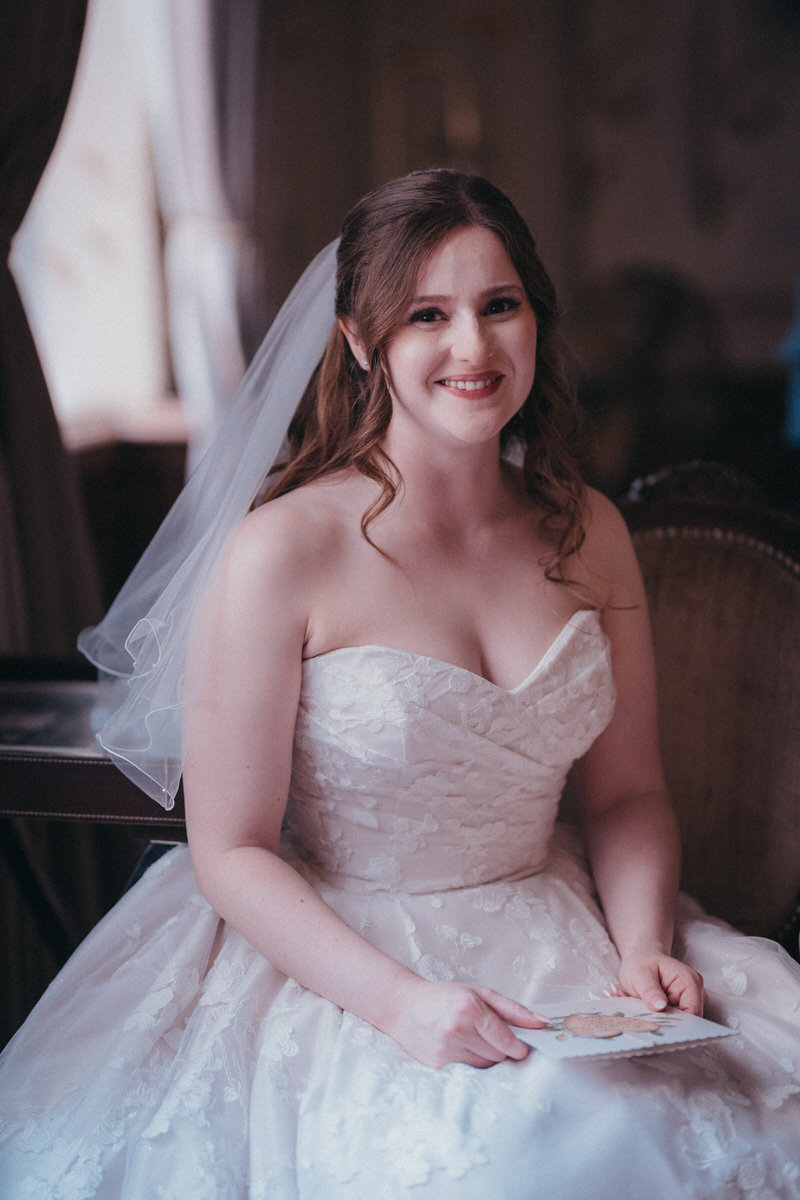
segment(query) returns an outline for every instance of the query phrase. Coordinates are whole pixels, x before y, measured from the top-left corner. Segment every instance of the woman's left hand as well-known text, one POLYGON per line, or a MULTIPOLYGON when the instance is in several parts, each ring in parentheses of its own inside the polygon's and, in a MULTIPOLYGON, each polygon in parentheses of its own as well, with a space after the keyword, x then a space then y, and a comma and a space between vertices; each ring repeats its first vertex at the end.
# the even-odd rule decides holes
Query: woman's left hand
POLYGON ((705 996, 702 976, 686 964, 668 955, 655 953, 630 955, 622 959, 619 976, 621 993, 638 997, 653 1011, 660 1011, 669 1005, 702 1017, 705 996))

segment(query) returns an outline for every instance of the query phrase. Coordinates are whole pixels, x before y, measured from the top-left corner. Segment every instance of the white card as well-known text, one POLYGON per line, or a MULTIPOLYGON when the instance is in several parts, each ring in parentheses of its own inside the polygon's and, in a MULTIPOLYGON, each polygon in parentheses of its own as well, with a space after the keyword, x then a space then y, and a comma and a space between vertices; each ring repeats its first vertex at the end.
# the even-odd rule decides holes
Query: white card
POLYGON ((653 1013, 638 999, 630 997, 615 997, 610 999, 588 1000, 582 1006, 550 1004, 539 1005, 534 1008, 539 1015, 548 1019, 548 1027, 541 1029, 512 1028, 519 1038, 549 1057, 560 1058, 627 1056, 647 1054, 705 1043, 732 1034, 733 1030, 703 1018, 672 1008, 653 1013))

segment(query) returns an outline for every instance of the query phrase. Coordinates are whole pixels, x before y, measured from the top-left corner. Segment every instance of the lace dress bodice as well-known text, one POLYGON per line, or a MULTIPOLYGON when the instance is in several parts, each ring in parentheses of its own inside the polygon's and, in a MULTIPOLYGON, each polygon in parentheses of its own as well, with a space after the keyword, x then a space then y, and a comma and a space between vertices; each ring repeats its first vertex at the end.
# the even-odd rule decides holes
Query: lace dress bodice
POLYGON ((294 763, 287 825, 298 854, 314 865, 326 881, 343 888, 430 892, 517 878, 542 867, 568 769, 609 721, 615 700, 608 646, 596 612, 582 609, 563 628, 534 670, 515 688, 507 690, 466 669, 421 655, 381 646, 343 648, 305 662, 301 700, 296 726, 294 763))

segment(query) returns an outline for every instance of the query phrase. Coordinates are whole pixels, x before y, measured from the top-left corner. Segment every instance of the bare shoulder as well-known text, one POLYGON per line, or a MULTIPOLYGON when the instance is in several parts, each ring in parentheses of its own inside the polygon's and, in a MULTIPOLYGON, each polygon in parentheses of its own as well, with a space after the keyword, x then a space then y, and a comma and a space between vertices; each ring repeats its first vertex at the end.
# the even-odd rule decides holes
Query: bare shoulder
POLYGON ((207 587, 201 608, 202 622, 199 627, 207 638, 219 635, 229 646, 239 638, 245 644, 271 645, 275 638, 298 654, 307 639, 311 616, 325 587, 328 573, 334 569, 346 532, 346 518, 334 487, 323 495, 312 485, 272 500, 249 513, 230 535, 207 587))
POLYGON ((257 582, 259 577, 266 582, 288 584, 309 582, 309 575, 324 569, 327 562, 335 561, 347 536, 350 523, 346 484, 321 482, 306 485, 266 503, 251 512, 236 529, 226 549, 229 570, 247 575, 257 582))
POLYGON ((628 528, 622 514, 613 502, 595 489, 588 488, 585 516, 586 540, 579 554, 579 561, 587 576, 586 582, 593 588, 598 588, 604 603, 620 604, 639 603, 641 594, 641 581, 635 552, 628 528))

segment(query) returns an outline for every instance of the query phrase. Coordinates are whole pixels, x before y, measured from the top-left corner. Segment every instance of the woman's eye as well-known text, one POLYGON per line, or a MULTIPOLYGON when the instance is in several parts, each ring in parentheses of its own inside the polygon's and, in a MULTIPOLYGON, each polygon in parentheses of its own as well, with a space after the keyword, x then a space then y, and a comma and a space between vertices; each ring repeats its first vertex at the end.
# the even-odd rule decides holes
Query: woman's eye
POLYGON ((499 297, 491 300, 487 306, 486 311, 488 315, 496 315, 513 311, 520 307, 520 301, 513 297, 499 297))
POLYGON ((419 323, 428 324, 433 323, 441 319, 442 315, 440 310, 433 308, 427 308, 414 311, 409 318, 411 323, 419 323))

